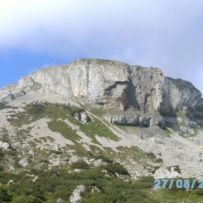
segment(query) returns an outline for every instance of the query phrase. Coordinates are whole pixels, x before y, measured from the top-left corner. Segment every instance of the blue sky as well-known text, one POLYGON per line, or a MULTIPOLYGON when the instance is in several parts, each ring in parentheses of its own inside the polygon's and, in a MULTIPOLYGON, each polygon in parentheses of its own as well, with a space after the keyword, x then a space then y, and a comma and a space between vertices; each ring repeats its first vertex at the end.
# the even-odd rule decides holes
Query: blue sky
POLYGON ((23 76, 46 66, 68 63, 78 58, 105 58, 123 61, 132 64, 160 67, 164 73, 166 75, 191 81, 196 86, 203 92, 203 11, 203 0, 104 0, 100 1, 90 0, 0 0, 0 87, 15 82, 23 76))

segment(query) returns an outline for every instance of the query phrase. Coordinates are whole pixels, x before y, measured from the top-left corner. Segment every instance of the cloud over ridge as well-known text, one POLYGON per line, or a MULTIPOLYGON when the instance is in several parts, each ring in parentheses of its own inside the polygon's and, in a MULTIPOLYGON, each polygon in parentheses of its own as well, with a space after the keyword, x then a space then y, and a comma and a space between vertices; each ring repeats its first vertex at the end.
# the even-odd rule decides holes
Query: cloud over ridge
POLYGON ((64 56, 68 55, 76 58, 80 56, 85 57, 91 57, 115 59, 135 64, 157 66, 161 68, 166 75, 177 77, 192 81, 197 87, 203 91, 203 59, 202 55, 203 51, 203 1, 199 0, 190 1, 180 0, 106 0, 99 1, 89 0, 0 0, 0 53, 13 48, 28 50, 34 53, 45 53, 53 56, 60 55, 64 56))

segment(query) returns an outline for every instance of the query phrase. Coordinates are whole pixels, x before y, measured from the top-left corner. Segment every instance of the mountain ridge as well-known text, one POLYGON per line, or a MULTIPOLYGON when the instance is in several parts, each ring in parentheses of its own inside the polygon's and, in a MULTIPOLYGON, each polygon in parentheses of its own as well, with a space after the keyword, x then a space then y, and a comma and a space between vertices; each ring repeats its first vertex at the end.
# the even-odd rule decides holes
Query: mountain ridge
MULTIPOLYGON (((127 168, 133 178, 141 177, 148 174, 157 177, 197 177, 201 176, 202 157, 201 153, 203 140, 202 136, 203 112, 203 103, 201 94, 191 83, 182 80, 165 77, 161 70, 157 68, 137 66, 110 60, 80 59, 70 64, 44 69, 23 78, 15 85, 0 90, 0 111, 1 121, 0 128, 3 141, 0 146, 5 151, 9 150, 9 146, 13 146, 22 158, 19 162, 21 167, 40 166, 38 157, 30 159, 25 155, 26 148, 16 149, 23 142, 25 146, 30 146, 32 153, 36 153, 35 157, 43 156, 49 168, 53 164, 59 165, 65 163, 63 156, 82 156, 90 164, 91 157, 85 157, 88 151, 93 149, 110 151, 111 157, 118 156, 116 160, 127 168), (126 155, 133 154, 131 163, 116 154, 117 150, 126 155), (52 151, 52 147, 58 151, 55 155, 48 151, 43 155, 36 149, 52 151), (174 172, 174 166, 179 166, 181 173, 174 172), (60 143, 63 139, 67 139, 65 146, 60 143), (142 154, 138 160, 134 159, 138 154, 142 154), (4 136, 6 131, 8 135, 8 141, 4 136), (83 153, 79 155, 78 146, 83 153), (192 162, 193 170, 189 169, 192 162), (151 154, 151 161, 147 154, 151 154), (56 155, 58 160, 52 158, 56 155), (49 152, 53 156, 48 157, 49 152)), ((16 167, 7 160, 12 167, 16 167)))
MULTIPOLYGON (((190 114, 190 117, 195 117, 196 112, 195 108, 203 105, 201 92, 194 87, 192 83, 179 79, 174 79, 164 76, 161 70, 158 68, 135 66, 131 66, 123 62, 99 59, 79 59, 70 64, 43 69, 32 74, 20 80, 17 85, 13 85, 7 88, 0 89, 0 99, 3 101, 17 97, 33 91, 37 90, 42 94, 56 93, 62 96, 67 100, 84 105, 89 105, 98 108, 116 108, 124 111, 128 109, 135 112, 139 112, 142 114, 149 114, 154 112, 158 112, 163 115, 168 116, 175 115, 177 113, 181 113, 190 114)), ((200 111, 201 116, 203 115, 200 111)))

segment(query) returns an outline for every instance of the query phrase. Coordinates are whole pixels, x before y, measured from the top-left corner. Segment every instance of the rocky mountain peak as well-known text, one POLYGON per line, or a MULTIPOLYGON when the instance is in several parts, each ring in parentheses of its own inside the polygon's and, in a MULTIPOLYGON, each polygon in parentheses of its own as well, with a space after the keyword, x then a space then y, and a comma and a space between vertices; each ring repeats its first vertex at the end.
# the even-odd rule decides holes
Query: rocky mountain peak
POLYGON ((93 59, 87 58, 80 58, 82 59, 78 59, 72 62, 74 63, 71 64, 84 65, 88 65, 92 64, 96 65, 100 65, 107 66, 105 65, 120 66, 129 66, 128 64, 123 62, 114 60, 102 59, 97 59, 91 58, 93 59))
MULTIPOLYGON (((202 153, 203 145, 202 129, 203 123, 203 100, 200 92, 189 82, 179 79, 173 79, 165 76, 159 68, 137 66, 115 61, 99 59, 79 59, 70 64, 46 68, 38 71, 21 79, 17 84, 9 86, 0 90, 0 151, 1 155, 0 170, 15 174, 19 171, 24 174, 32 171, 31 182, 35 182, 41 185, 51 178, 43 178, 45 174, 49 175, 52 171, 58 185, 58 174, 67 174, 67 178, 74 179, 77 183, 72 189, 68 199, 81 198, 79 193, 90 189, 94 192, 102 192, 100 181, 108 181, 112 178, 122 180, 135 180, 142 177, 151 176, 155 178, 202 177, 203 157, 202 153), (98 179, 99 183, 96 188, 91 185, 85 184, 83 177, 90 178, 90 175, 95 181, 95 177, 103 177, 98 179), (82 181, 75 178, 76 173, 80 176, 82 181), (35 173, 33 169, 41 171, 35 173), (98 176, 91 176, 97 172, 98 176), (58 173, 63 168, 64 172, 58 173)), ((22 178, 4 181, 6 187, 10 187, 22 178)), ((70 182, 66 181, 69 187, 70 182)))
POLYGON ((0 99, 3 101, 13 100, 18 97, 29 94, 34 92, 42 95, 46 98, 50 94, 60 95, 67 102, 69 101, 94 108, 114 109, 114 112, 126 112, 125 116, 129 110, 134 115, 147 117, 153 123, 154 116, 159 124, 163 117, 174 117, 175 119, 177 113, 181 113, 193 118, 198 114, 198 118, 202 116, 202 112, 196 111, 197 107, 201 110, 201 93, 189 82, 184 81, 180 79, 173 79, 165 76, 159 68, 136 66, 117 61, 98 59, 79 59, 70 64, 49 68, 43 69, 28 76, 20 80, 18 84, 4 89, 0 90, 0 99), (157 120, 157 114, 159 118, 161 118, 157 120))

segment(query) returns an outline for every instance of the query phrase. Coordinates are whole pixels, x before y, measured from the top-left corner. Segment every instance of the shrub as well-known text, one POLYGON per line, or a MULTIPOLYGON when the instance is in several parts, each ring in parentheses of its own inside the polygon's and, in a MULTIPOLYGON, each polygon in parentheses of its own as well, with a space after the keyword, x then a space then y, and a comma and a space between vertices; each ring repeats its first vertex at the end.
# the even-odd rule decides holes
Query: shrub
POLYGON ((156 157, 154 153, 150 152, 146 154, 148 155, 147 156, 152 159, 156 159, 156 157))
POLYGON ((72 168, 75 169, 89 169, 90 167, 89 166, 85 161, 81 160, 81 161, 76 162, 71 165, 72 168))
POLYGON ((97 159, 101 159, 103 161, 107 163, 113 163, 113 160, 112 159, 108 157, 103 154, 98 154, 98 155, 94 157, 97 159))
POLYGON ((0 188, 0 202, 10 202, 11 200, 11 196, 6 189, 2 188, 0 188))
POLYGON ((128 171, 126 171, 128 170, 124 168, 121 164, 117 163, 111 163, 109 164, 104 167, 106 171, 107 170, 109 173, 113 174, 117 173, 121 175, 129 175, 128 171))

